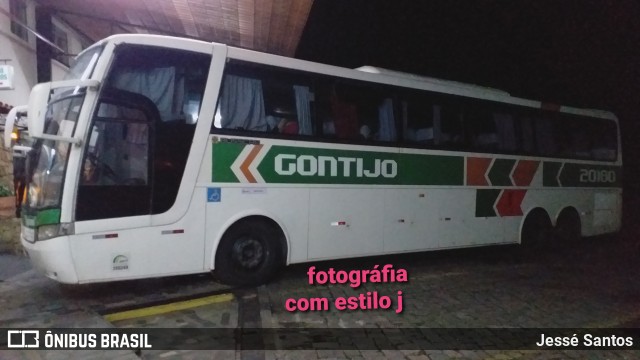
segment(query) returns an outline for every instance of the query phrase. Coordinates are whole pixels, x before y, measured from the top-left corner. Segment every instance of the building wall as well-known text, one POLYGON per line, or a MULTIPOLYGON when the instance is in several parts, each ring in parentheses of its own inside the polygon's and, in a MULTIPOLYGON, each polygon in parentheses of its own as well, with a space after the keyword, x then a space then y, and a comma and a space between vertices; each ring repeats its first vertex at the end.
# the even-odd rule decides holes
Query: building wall
MULTIPOLYGON (((79 36, 75 32, 74 30, 69 27, 63 22, 53 17, 52 21, 54 26, 58 27, 66 33, 67 33, 68 45, 68 53, 75 55, 79 54, 84 48, 83 44, 79 36)), ((69 68, 65 65, 58 61, 54 59, 52 62, 52 81, 56 81, 63 80, 68 72, 69 68)))
MULTIPOLYGON (((23 105, 27 104, 31 88, 37 83, 37 71, 36 38, 34 34, 28 32, 28 42, 12 33, 11 28, 11 19, 5 14, 0 11, 0 59, 8 59, 8 61, 0 63, 13 66, 14 74, 13 79, 14 89, 0 90, 0 102, 12 106, 23 105)), ((13 189, 13 176, 11 151, 0 144, 0 185, 8 186, 13 189)), ((67 34, 68 52, 72 54, 77 54, 83 49, 82 37, 60 20, 54 17, 52 21, 53 25, 59 28, 67 34)), ((53 58, 51 62, 52 70, 52 81, 63 80, 68 72, 68 67, 53 58)), ((32 29, 36 29, 35 13, 37 3, 31 0, 23 0, 27 7, 27 25, 32 29)), ((0 9, 7 13, 11 12, 9 0, 0 0, 0 9)), ((0 113, 0 122, 4 123, 3 115, 0 113)))
MULTIPOLYGON (((14 106, 26 104, 31 88, 37 83, 36 54, 36 38, 34 34, 28 33, 28 41, 25 41, 11 32, 10 19, 4 14, 0 12, 0 59, 11 59, 5 63, 14 67, 14 90, 0 90, 0 102, 14 106)), ((68 45, 68 53, 77 54, 83 50, 82 37, 60 20, 54 17, 52 23, 67 33, 68 45)), ((62 80, 68 72, 68 67, 55 59, 51 61, 53 81, 62 80)), ((22 0, 27 6, 27 25, 32 29, 36 29, 35 16, 36 2, 29 0, 22 0)), ((10 11, 9 0, 0 0, 0 8, 8 13, 10 11)))
MULTIPOLYGON (((0 90, 0 102, 14 106, 26 104, 31 87, 35 85, 37 80, 36 61, 36 40, 34 34, 28 33, 28 43, 11 32, 10 19, 4 14, 0 13, 0 59, 10 59, 5 64, 13 66, 14 72, 13 82, 14 84, 14 89, 8 90, 0 90)), ((35 28, 35 2, 28 0, 24 1, 27 6, 27 20, 29 27, 35 28)), ((10 9, 9 4, 9 0, 0 0, 0 8, 8 13, 10 9)))

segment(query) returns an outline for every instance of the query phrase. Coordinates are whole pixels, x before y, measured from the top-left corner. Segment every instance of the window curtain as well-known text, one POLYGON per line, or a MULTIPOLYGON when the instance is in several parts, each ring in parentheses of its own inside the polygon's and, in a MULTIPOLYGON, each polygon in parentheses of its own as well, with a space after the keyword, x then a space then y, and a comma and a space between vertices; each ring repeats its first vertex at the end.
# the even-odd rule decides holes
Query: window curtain
POLYGON ((391 142, 396 141, 396 132, 393 109, 393 103, 391 99, 387 98, 382 103, 379 107, 378 111, 379 115, 379 129, 378 140, 391 142))
POLYGON ((537 149, 540 154, 545 155, 555 155, 558 151, 555 137, 555 133, 553 125, 549 119, 535 119, 535 131, 537 143, 537 149))
POLYGON ((293 87, 294 89, 297 113, 298 122, 299 128, 299 134, 306 135, 313 135, 310 106, 310 102, 313 101, 313 93, 310 92, 308 87, 304 86, 294 85, 293 87))
POLYGON ((141 72, 136 69, 125 70, 118 74, 114 77, 113 86, 119 89, 141 94, 147 97, 154 102, 160 114, 162 121, 168 121, 182 117, 182 107, 184 100, 184 78, 178 75, 175 67, 167 67, 165 68, 155 68, 141 72))
POLYGON ((265 109, 262 86, 261 80, 241 77, 233 75, 227 75, 225 78, 220 101, 221 124, 221 128, 241 129, 255 131, 267 131, 268 127, 265 114, 265 109))
POLYGON ((534 137, 533 124, 533 119, 529 118, 522 118, 520 124, 521 124, 522 142, 522 150, 528 153, 534 153, 535 151, 534 137))
POLYGON ((508 114, 503 114, 497 113, 493 115, 496 130, 498 135, 499 144, 500 150, 514 151, 517 147, 516 141, 514 124, 513 117, 508 114))

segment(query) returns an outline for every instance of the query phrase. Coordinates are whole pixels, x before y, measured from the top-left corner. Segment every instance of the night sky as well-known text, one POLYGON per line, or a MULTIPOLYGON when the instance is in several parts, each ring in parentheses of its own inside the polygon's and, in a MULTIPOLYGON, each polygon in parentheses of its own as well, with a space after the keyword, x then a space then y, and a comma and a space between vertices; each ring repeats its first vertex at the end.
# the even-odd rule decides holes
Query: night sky
POLYGON ((516 0, 501 1, 415 0, 315 0, 296 54, 298 58, 351 68, 369 65, 502 89, 515 96, 580 107, 597 108, 612 111, 620 118, 623 137, 623 159, 625 163, 625 208, 627 215, 640 204, 640 134, 640 25, 640 2, 636 0, 516 0))

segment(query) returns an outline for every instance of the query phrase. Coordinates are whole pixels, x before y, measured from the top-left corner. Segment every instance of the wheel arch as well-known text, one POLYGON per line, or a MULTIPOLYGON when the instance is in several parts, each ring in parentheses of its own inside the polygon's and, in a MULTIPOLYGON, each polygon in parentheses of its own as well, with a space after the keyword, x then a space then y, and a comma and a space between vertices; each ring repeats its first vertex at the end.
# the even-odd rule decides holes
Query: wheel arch
POLYGON ((534 207, 530 208, 527 212, 523 214, 522 219, 520 222, 518 234, 518 239, 520 244, 522 244, 522 240, 524 224, 530 216, 534 216, 537 214, 541 214, 547 217, 552 227, 553 225, 554 227, 553 219, 549 216, 549 212, 544 208, 539 206, 538 207, 534 207))
POLYGON ((584 236, 584 222, 581 215, 580 211, 573 205, 569 205, 564 207, 560 209, 556 215, 554 224, 554 228, 558 227, 558 225, 562 216, 575 216, 575 219, 577 219, 580 232, 578 235, 581 237, 584 236))
POLYGON ((579 223, 580 229, 580 236, 584 236, 584 222, 582 218, 581 213, 575 206, 571 205, 560 208, 555 217, 552 225, 557 226, 559 220, 561 216, 565 214, 569 214, 573 213, 577 218, 579 223))
POLYGON ((231 227, 243 221, 257 220, 265 221, 273 225, 282 233, 282 237, 280 238, 279 245, 282 252, 280 255, 281 257, 282 265, 289 265, 290 245, 290 236, 283 221, 273 214, 261 211, 253 211, 248 211, 236 214, 226 220, 216 233, 214 241, 211 250, 212 251, 209 266, 210 271, 215 269, 215 258, 222 239, 231 227))

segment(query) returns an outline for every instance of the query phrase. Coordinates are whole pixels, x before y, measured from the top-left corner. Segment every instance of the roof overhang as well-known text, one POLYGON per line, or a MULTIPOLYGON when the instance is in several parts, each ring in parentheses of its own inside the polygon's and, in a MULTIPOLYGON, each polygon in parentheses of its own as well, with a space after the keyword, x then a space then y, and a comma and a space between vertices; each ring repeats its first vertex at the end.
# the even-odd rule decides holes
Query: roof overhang
POLYGON ((314 0, 115 0, 37 0, 39 5, 50 8, 53 13, 92 41, 96 41, 113 34, 124 33, 150 33, 188 37, 281 55, 294 56, 314 0))

